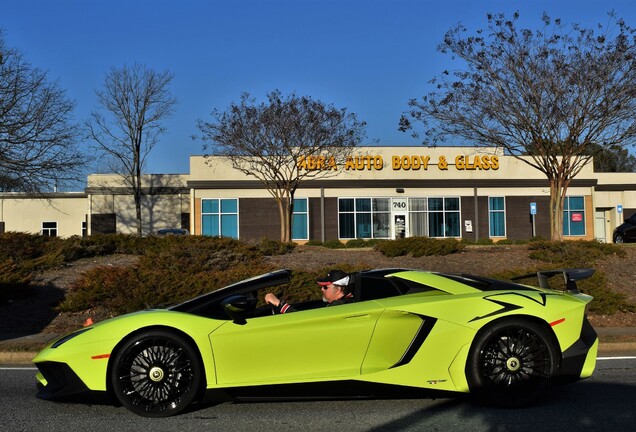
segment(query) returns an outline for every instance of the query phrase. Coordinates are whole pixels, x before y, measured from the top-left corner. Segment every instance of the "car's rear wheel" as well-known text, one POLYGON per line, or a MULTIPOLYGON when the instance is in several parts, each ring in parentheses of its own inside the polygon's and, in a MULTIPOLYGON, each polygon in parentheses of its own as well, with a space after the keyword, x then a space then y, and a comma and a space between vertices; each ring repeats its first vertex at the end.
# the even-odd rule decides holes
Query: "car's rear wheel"
POLYGON ((548 332, 536 323, 521 319, 510 319, 495 323, 479 333, 473 343, 466 366, 466 373, 471 392, 486 402, 509 407, 523 406, 533 403, 545 392, 556 369, 559 356, 556 343, 548 332))
POLYGON ((116 354, 111 372, 112 388, 119 401, 127 408, 137 414, 148 417, 165 417, 177 414, 187 407, 197 395, 202 378, 202 368, 197 352, 181 337, 168 331, 146 331, 127 341, 116 354))
POLYGON ((614 237, 614 243, 619 244, 620 244, 624 243, 624 239, 622 235, 620 234, 616 234, 614 237))

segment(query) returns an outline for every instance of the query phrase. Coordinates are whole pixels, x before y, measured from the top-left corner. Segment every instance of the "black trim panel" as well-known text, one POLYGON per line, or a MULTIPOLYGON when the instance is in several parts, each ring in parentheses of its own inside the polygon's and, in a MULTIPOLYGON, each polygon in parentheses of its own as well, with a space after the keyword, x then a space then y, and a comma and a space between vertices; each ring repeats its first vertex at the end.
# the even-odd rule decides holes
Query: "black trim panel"
POLYGON ((558 380, 566 382, 572 382, 580 380, 580 375, 589 351, 598 338, 596 332, 585 316, 583 323, 580 338, 572 345, 563 352, 563 357, 558 380))
POLYGON ((328 381, 309 383, 268 385, 241 387, 235 387, 220 389, 207 389, 205 397, 206 402, 231 400, 252 401, 274 400, 279 401, 357 399, 390 398, 452 397, 462 397, 462 393, 415 387, 411 387, 389 384, 385 384, 353 380, 345 380, 341 381, 328 381))
POLYGON ((422 315, 418 315, 423 321, 406 351, 398 362, 389 368, 390 369, 398 367, 407 364, 411 361, 431 332, 438 319, 422 315))
POLYGON ((67 364, 56 362, 44 362, 35 364, 48 383, 46 386, 39 384, 36 396, 41 399, 50 400, 61 399, 80 394, 90 393, 89 389, 67 364))

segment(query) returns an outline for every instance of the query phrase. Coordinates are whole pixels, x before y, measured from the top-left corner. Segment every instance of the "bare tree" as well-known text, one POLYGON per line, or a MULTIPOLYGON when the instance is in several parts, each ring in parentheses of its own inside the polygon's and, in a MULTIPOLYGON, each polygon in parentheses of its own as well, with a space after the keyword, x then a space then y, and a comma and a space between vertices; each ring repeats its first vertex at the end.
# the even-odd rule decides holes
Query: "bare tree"
POLYGON ((0 191, 20 191, 38 195, 52 190, 57 187, 63 187, 79 181, 86 161, 77 145, 78 127, 72 120, 73 102, 67 99, 57 82, 48 82, 46 73, 29 65, 18 50, 6 46, 0 30, 0 191))
POLYGON ((488 16, 488 27, 471 36, 461 23, 448 31, 438 50, 463 62, 463 68, 444 73, 431 81, 434 90, 420 100, 410 100, 410 112, 404 113, 400 121, 400 130, 413 130, 413 122, 424 124, 424 144, 434 145, 450 137, 457 137, 477 145, 497 146, 545 174, 550 183, 550 207, 551 235, 554 240, 562 240, 563 222, 563 201, 570 182, 599 150, 633 145, 636 132, 636 54, 633 29, 610 12, 607 26, 599 25, 597 31, 576 25, 567 27, 543 14, 541 30, 517 28, 518 13, 510 21, 501 14, 488 16))
POLYGON ((300 97, 293 93, 284 98, 276 89, 267 95, 268 103, 258 103, 246 93, 241 96, 240 103, 232 103, 223 113, 215 109, 212 114, 213 121, 209 123, 199 120, 198 127, 208 144, 204 145, 204 151, 210 150, 213 155, 226 157, 234 168, 249 176, 256 177, 266 188, 275 200, 279 209, 281 242, 291 241, 294 194, 303 179, 331 176, 337 174, 337 165, 343 163, 351 148, 355 147, 363 140, 365 123, 358 121, 356 115, 305 96, 300 97))
POLYGON ((97 149, 113 162, 111 166, 115 173, 122 175, 125 181, 131 188, 135 204, 138 236, 142 234, 142 189, 141 178, 147 157, 156 144, 159 136, 166 130, 161 123, 171 116, 177 101, 170 93, 169 87, 174 75, 168 72, 158 72, 136 64, 131 67, 124 66, 120 69, 113 68, 105 77, 103 90, 96 92, 98 103, 98 110, 91 112, 91 117, 85 124, 88 137, 94 141, 97 149))

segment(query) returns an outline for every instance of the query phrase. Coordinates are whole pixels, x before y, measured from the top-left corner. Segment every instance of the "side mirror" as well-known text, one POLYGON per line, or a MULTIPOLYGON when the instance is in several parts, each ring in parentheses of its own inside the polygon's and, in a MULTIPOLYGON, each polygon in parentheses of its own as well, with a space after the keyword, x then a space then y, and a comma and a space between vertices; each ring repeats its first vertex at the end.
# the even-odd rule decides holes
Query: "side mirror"
POLYGON ((229 297, 223 300, 221 304, 225 311, 235 324, 242 325, 247 324, 246 317, 246 313, 251 309, 252 303, 248 297, 242 294, 238 294, 229 297))

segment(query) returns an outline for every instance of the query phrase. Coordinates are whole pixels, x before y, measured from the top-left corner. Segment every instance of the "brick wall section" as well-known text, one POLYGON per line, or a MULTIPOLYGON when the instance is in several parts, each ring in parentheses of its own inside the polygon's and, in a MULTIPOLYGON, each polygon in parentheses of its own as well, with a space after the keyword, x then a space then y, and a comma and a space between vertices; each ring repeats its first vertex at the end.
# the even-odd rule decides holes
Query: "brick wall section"
POLYGON ((461 203, 461 227, 462 237, 468 240, 475 241, 477 234, 480 239, 488 238, 489 234, 488 209, 488 197, 482 196, 478 196, 478 221, 475 217, 475 201, 474 196, 465 196, 460 197, 461 203), (472 221, 473 229, 473 233, 466 232, 464 222, 467 220, 472 221))
MULTIPOLYGON (((278 206, 273 198, 245 198, 239 200, 239 235, 242 240, 249 241, 257 241, 263 238, 280 239, 280 227, 278 206)), ((325 240, 338 239, 338 225, 337 198, 325 198, 325 240)), ((309 198, 309 239, 321 241, 321 217, 320 198, 309 198)))
POLYGON ((239 199, 239 236, 241 240, 248 241, 258 241, 264 238, 276 240, 280 240, 280 233, 279 212, 274 198, 250 198, 246 199, 239 199))
POLYGON ((532 236, 532 222, 530 214, 530 202, 537 202, 537 213, 535 216, 535 224, 536 230, 535 235, 546 239, 550 239, 550 219, 549 208, 550 198, 546 196, 508 196, 506 199, 506 222, 507 238, 513 240, 529 240, 532 236))
MULTIPOLYGON (((529 240, 532 236, 532 222, 530 214, 530 202, 537 202, 537 212, 535 219, 536 235, 546 239, 550 239, 549 197, 545 196, 505 196, 507 238, 513 240, 529 240)), ((263 238, 280 239, 280 230, 278 209, 273 198, 245 198, 239 200, 239 234, 241 239, 247 241, 257 241, 263 238)), ((489 227, 488 196, 478 196, 479 213, 476 221, 475 216, 475 201, 474 196, 462 196, 461 201, 461 228, 462 236, 469 240, 476 240, 477 228, 480 239, 489 238, 489 227), (473 222, 473 233, 466 233, 464 223, 467 219, 473 222)), ((325 211, 325 240, 338 239, 338 200, 334 197, 324 199, 325 211)), ((309 198, 309 239, 320 241, 322 236, 321 227, 321 198, 309 198)), ((589 226, 592 222, 593 210, 588 206, 585 211, 589 226)), ((624 214, 628 218, 636 209, 625 209, 624 214)), ((589 235, 591 227, 586 227, 589 235)))
MULTIPOLYGON (((325 213, 325 240, 331 240, 338 239, 338 199, 334 197, 324 199, 325 213)), ((310 198, 309 201, 309 231, 310 239, 320 241, 322 240, 321 218, 321 198, 310 198)))

